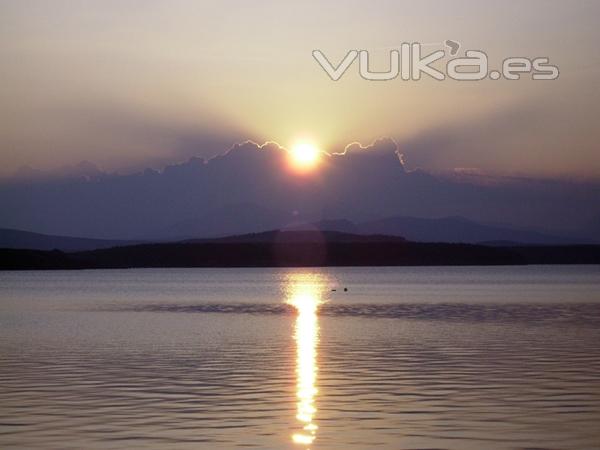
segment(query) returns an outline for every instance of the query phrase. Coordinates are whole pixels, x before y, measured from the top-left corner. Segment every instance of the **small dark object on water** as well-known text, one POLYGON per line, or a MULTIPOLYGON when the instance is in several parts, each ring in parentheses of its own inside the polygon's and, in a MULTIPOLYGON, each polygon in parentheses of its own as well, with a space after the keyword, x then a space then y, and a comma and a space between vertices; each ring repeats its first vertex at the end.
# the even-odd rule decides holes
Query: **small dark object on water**
POLYGON ((348 292, 348 288, 344 288, 344 292, 348 292))
POLYGON ((330 291, 335 292, 337 291, 337 289, 333 289, 330 291))

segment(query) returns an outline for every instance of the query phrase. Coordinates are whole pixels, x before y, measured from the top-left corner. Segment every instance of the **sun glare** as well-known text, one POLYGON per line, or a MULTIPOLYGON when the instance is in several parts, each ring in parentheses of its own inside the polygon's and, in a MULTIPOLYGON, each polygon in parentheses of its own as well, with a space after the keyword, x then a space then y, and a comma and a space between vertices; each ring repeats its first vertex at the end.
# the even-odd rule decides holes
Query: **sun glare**
POLYGON ((294 165, 297 169, 303 170, 307 170, 311 169, 317 165, 319 161, 320 157, 320 152, 318 148, 312 144, 308 143, 298 143, 292 147, 291 154, 292 161, 294 165))

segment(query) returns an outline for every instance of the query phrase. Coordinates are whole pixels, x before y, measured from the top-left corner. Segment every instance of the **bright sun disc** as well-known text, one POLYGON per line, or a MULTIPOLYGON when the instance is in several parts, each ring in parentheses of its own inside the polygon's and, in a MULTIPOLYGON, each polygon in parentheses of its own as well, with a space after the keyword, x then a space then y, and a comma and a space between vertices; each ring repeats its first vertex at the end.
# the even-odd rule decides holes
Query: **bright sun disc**
POLYGON ((309 169, 315 166, 318 162, 320 157, 320 153, 318 149, 313 145, 308 143, 300 143, 295 145, 292 149, 291 154, 292 160, 295 166, 300 169, 309 169))

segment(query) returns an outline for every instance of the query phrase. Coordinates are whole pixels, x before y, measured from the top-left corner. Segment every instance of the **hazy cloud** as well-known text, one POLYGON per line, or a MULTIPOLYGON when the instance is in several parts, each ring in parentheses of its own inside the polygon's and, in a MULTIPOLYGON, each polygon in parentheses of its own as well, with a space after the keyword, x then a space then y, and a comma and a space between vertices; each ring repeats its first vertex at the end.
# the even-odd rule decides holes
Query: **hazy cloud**
POLYGON ((393 140, 385 138, 366 146, 351 143, 342 154, 325 155, 320 167, 311 174, 299 175, 290 170, 287 150, 273 142, 260 145, 249 141, 234 145, 230 150, 210 159, 195 157, 184 163, 167 166, 162 171, 148 170, 129 175, 118 175, 102 172, 87 162, 59 178, 5 182, 0 185, 1 226, 57 234, 80 236, 122 238, 193 237, 256 231, 288 225, 301 221, 346 219, 356 221, 399 215, 429 217, 459 215, 482 221, 560 229, 579 230, 598 216, 597 198, 600 194, 599 185, 506 179, 493 183, 475 183, 472 178, 452 179, 434 176, 423 171, 406 171, 399 157, 399 150, 393 140))

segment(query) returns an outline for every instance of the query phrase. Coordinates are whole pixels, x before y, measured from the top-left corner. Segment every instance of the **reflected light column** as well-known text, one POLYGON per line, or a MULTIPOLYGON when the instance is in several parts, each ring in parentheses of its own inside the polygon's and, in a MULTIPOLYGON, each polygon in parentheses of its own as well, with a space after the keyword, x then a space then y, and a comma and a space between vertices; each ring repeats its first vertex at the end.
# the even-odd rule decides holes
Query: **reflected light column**
POLYGON ((313 280, 301 281, 293 281, 288 285, 289 293, 287 303, 295 307, 298 313, 295 325, 295 332, 294 337, 296 342, 297 352, 296 372, 297 376, 297 413, 296 417, 302 427, 302 431, 292 434, 293 443, 310 446, 315 440, 318 427, 314 422, 314 416, 316 412, 315 399, 318 391, 316 387, 317 377, 317 348, 319 332, 317 310, 320 303, 320 293, 319 282, 315 284, 313 280))

